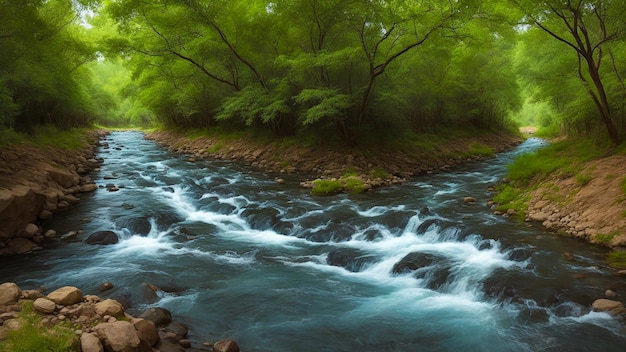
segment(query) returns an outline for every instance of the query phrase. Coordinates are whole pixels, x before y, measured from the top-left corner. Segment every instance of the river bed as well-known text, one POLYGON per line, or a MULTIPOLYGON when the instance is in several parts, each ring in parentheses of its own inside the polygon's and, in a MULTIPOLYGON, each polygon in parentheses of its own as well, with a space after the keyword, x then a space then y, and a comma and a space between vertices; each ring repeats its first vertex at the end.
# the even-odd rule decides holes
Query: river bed
POLYGON ((504 176, 507 166, 518 154, 539 149, 544 141, 531 138, 514 150, 490 159, 461 166, 450 172, 415 177, 402 185, 381 188, 364 194, 316 197, 300 187, 298 177, 281 175, 287 184, 277 184, 276 177, 238 164, 209 160, 191 162, 184 156, 173 154, 136 132, 115 132, 106 138, 110 148, 98 151, 105 161, 95 179, 101 190, 83 196, 79 205, 63 213, 57 213, 51 227, 61 233, 82 229, 85 237, 94 231, 114 230, 122 240, 112 246, 91 246, 81 241, 65 243, 58 248, 0 260, 0 282, 13 281, 23 289, 72 285, 84 292, 124 300, 134 313, 156 305, 172 311, 176 319, 191 326, 190 338, 195 343, 233 337, 244 351, 621 351, 626 343, 625 327, 607 314, 591 312, 591 303, 620 280, 603 262, 606 250, 573 239, 561 238, 533 225, 494 215, 486 205, 492 195, 486 190, 504 176), (103 281, 113 282, 115 289, 99 294, 98 288, 103 281), (104 187, 112 182, 120 190, 109 193, 104 187), (164 289, 154 294, 144 282, 164 289), (465 196, 476 197, 477 203, 463 203, 465 196))

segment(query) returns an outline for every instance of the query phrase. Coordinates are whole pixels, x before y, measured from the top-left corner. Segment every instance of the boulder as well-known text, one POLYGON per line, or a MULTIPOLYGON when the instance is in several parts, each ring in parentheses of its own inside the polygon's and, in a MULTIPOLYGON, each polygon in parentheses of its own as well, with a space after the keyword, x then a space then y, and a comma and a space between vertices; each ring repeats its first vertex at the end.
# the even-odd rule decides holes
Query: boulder
POLYGON ((34 242, 28 239, 24 238, 14 238, 9 241, 7 245, 10 251, 15 254, 23 254, 32 251, 36 245, 34 242))
POLYGON ((164 328, 164 331, 173 333, 181 339, 186 337, 188 333, 188 327, 182 323, 177 321, 174 321, 168 325, 164 328))
POLYGON ((144 319, 134 318, 136 319, 131 319, 131 322, 134 326, 137 332, 140 339, 148 342, 152 346, 156 345, 159 338, 155 324, 151 321, 144 319))
POLYGON ((118 302, 112 299, 107 299, 101 302, 100 302, 95 305, 95 312, 101 316, 109 315, 115 317, 124 317, 124 309, 122 305, 118 302))
POLYGON ((35 300, 38 298, 43 298, 45 297, 41 292, 40 290, 23 290, 22 293, 22 298, 30 300, 35 300))
POLYGON ((537 212, 534 212, 528 215, 528 221, 535 222, 543 223, 544 221, 548 220, 549 216, 547 213, 541 211, 537 212))
POLYGON ((22 292, 18 286, 14 283, 7 282, 0 285, 0 306, 2 306, 17 303, 21 296, 22 296, 22 292))
POLYGON ((53 215, 53 214, 50 210, 44 209, 39 213, 38 218, 42 221, 46 221, 52 219, 53 215))
POLYGON ((85 193, 92 192, 98 189, 98 186, 94 183, 88 183, 80 186, 80 191, 81 193, 85 193))
POLYGON ((99 287, 100 292, 104 292, 110 290, 114 288, 114 285, 110 282, 106 281, 108 282, 103 282, 99 287))
POLYGON ((31 239, 39 233, 39 228, 36 224, 28 223, 20 233, 20 237, 25 238, 31 239))
POLYGON ((612 315, 621 314, 619 313, 624 313, 624 307, 622 303, 618 301, 615 301, 607 299, 598 299, 593 302, 592 307, 593 307, 593 311, 598 312, 607 312, 612 315))
POLYGON ((463 199, 464 203, 475 203, 477 201, 476 198, 472 197, 466 197, 463 199))
POLYGON ((83 298, 81 290, 75 287, 69 286, 65 286, 54 291, 48 294, 47 298, 59 305, 68 306, 82 301, 83 298))
POLYGON ((39 312, 46 314, 53 314, 56 308, 56 304, 52 301, 46 298, 38 298, 34 301, 33 305, 34 309, 39 312))
POLYGON ((138 318, 146 319, 153 322, 156 327, 163 327, 167 325, 172 322, 172 317, 171 313, 167 310, 159 307, 154 307, 156 308, 151 308, 141 313, 138 318))
POLYGON ((129 322, 125 321, 117 321, 110 323, 100 323, 93 328, 93 331, 99 336, 103 343, 106 351, 115 352, 135 352, 139 351, 140 344, 140 340, 133 325, 129 322))
POLYGON ((99 231, 91 234, 85 241, 87 243, 93 245, 109 245, 114 244, 119 242, 118 235, 111 231, 99 231))
POLYGON ((80 337, 80 342, 81 352, 104 352, 104 348, 100 342, 100 340, 94 335, 90 333, 82 333, 80 337))
POLYGON ((224 339, 218 341, 214 343, 213 348, 214 352, 238 352, 240 351, 239 347, 234 340, 230 339, 224 339))

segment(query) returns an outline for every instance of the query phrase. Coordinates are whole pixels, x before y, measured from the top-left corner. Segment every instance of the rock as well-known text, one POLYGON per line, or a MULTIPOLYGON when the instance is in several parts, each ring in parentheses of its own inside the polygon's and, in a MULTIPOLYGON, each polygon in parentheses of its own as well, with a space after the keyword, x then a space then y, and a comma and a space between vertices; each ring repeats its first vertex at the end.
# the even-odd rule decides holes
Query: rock
POLYGON ((53 214, 50 210, 44 209, 39 213, 38 218, 42 221, 50 220, 53 216, 53 214))
POLYGON ((277 180, 276 178, 276 182, 279 184, 284 184, 287 182, 283 179, 281 178, 278 178, 277 180))
POLYGON ((472 197, 465 197, 463 201, 465 202, 463 203, 475 203, 477 201, 476 198, 472 197))
POLYGON ((138 318, 140 318, 152 321, 156 327, 163 327, 167 325, 172 322, 172 317, 171 313, 167 310, 159 307, 154 307, 156 308, 151 308, 141 313, 138 318))
POLYGON ((0 285, 0 306, 2 306, 17 303, 21 296, 22 296, 22 292, 18 286, 14 283, 7 282, 0 285))
POLYGON ((75 287, 71 286, 65 286, 54 291, 48 294, 47 298, 59 305, 68 306, 82 301, 83 298, 81 290, 75 287))
POLYGON ((124 317, 124 309, 122 305, 118 302, 112 299, 107 299, 101 302, 100 302, 95 305, 95 309, 96 313, 102 316, 109 315, 115 317, 124 317))
POLYGON ((152 321, 144 319, 136 319, 138 318, 130 320, 137 332, 140 339, 145 341, 152 346, 156 345, 159 338, 155 324, 152 321))
POLYGON ((115 286, 112 283, 107 281, 107 282, 102 283, 99 287, 100 292, 104 292, 112 289, 115 286))
POLYGON ((80 191, 81 193, 85 193, 92 192, 98 189, 98 186, 94 183, 88 183, 80 186, 80 191))
POLYGON ((614 291, 609 289, 605 291, 605 296, 609 298, 615 298, 617 297, 617 293, 614 291))
POLYGON ((605 299, 598 299, 593 302, 592 307, 593 307, 593 311, 598 312, 607 312, 612 315, 620 314, 624 311, 624 307, 622 303, 618 301, 616 301, 605 299))
POLYGON ((22 298, 24 299, 33 300, 33 301, 39 298, 43 298, 45 297, 41 292, 40 290, 23 290, 22 293, 22 298))
POLYGON ((93 245, 109 245, 114 244, 119 242, 118 235, 111 231, 99 231, 91 234, 85 241, 87 243, 93 245))
POLYGON ((56 308, 56 304, 52 301, 46 298, 39 298, 34 301, 33 306, 36 311, 46 314, 53 314, 56 308))
POLYGON ((549 215, 543 212, 536 212, 529 214, 528 219, 528 220, 534 222, 538 222, 542 223, 547 220, 548 220, 549 215))
POLYGON ((179 341, 179 343, 182 347, 186 349, 191 347, 191 343, 190 340, 186 339, 183 339, 179 341))
POLYGON ((14 238, 8 242, 8 248, 12 253, 17 254, 23 254, 29 252, 33 250, 36 244, 32 241, 28 239, 24 238, 14 238))
POLYGON ((104 352, 104 349, 98 337, 90 333, 82 333, 80 337, 80 342, 81 352, 104 352))
POLYGON ((157 344, 156 347, 159 352, 185 352, 185 349, 177 342, 173 342, 169 340, 165 339, 160 339, 157 344))
POLYGON ((163 329, 167 332, 171 332, 173 333, 181 339, 186 337, 188 333, 188 327, 182 323, 181 323, 177 321, 174 321, 167 326, 163 329))
POLYGON ((93 330, 101 339, 107 352, 135 352, 139 351, 140 344, 140 340, 133 325, 131 323, 124 321, 117 321, 112 323, 101 323, 94 327, 93 330))
POLYGON ((57 232, 55 230, 51 229, 45 232, 44 237, 49 239, 58 237, 57 236, 57 232))
POLYGON ((214 352, 238 352, 240 351, 239 347, 234 340, 230 339, 224 339, 218 341, 214 343, 213 348, 214 352))

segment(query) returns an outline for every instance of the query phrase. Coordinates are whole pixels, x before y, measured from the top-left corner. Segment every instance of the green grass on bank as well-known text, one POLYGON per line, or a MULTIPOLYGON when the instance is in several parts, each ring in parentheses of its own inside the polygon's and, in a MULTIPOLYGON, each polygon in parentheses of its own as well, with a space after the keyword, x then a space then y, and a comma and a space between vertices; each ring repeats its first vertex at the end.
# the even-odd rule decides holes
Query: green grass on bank
POLYGON ((79 340, 72 327, 66 324, 61 324, 50 327, 42 324, 40 315, 33 311, 33 301, 25 301, 22 305, 22 309, 17 319, 21 328, 9 332, 7 338, 0 341, 0 351, 23 352, 43 351, 52 352, 80 352, 79 340))
MULTIPOLYGON (((533 153, 523 155, 517 158, 509 167, 507 178, 510 182, 500 186, 494 201, 499 204, 499 210, 515 209, 522 218, 527 210, 531 192, 550 176, 555 175, 561 178, 567 178, 574 177, 579 186, 583 186, 591 181, 591 170, 586 170, 582 167, 585 162, 601 158, 611 150, 611 146, 605 142, 598 142, 590 138, 584 139, 569 139, 556 142, 533 153)), ((558 202, 567 200, 553 199, 558 202)))
POLYGON ((7 147, 12 145, 25 143, 37 146, 54 146, 66 149, 78 149, 84 147, 89 141, 87 134, 90 128, 75 128, 67 130, 61 130, 51 125, 35 126, 31 134, 19 133, 13 130, 7 129, 0 129, 0 148, 7 147))

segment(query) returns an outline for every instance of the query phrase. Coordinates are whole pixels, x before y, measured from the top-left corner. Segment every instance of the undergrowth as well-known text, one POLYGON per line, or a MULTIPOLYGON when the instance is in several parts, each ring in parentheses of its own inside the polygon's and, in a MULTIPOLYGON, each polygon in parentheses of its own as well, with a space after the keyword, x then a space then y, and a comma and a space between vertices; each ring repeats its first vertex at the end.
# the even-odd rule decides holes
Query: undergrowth
POLYGON ((63 325, 57 325, 50 327, 44 326, 41 321, 41 317, 37 313, 33 311, 33 301, 25 301, 22 305, 22 309, 17 319, 20 324, 21 328, 9 332, 7 338, 0 341, 0 351, 23 352, 43 351, 52 352, 79 352, 80 350, 78 338, 73 329, 63 325))

